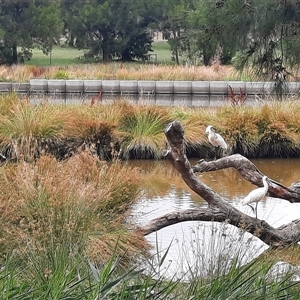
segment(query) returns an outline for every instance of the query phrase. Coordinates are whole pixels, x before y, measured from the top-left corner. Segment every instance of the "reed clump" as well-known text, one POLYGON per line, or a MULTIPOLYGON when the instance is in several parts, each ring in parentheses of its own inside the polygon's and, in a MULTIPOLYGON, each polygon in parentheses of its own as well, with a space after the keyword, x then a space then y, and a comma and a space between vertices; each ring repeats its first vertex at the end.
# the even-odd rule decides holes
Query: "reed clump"
POLYGON ((15 99, 14 103, 10 105, 10 109, 6 111, 1 111, 0 118, 0 138, 3 151, 12 159, 24 159, 28 160, 37 158, 47 147, 51 148, 51 145, 56 144, 60 137, 60 132, 63 127, 63 122, 60 111, 56 107, 48 105, 40 106, 32 106, 26 101, 15 99))
POLYGON ((164 149, 166 148, 166 143, 164 135, 164 126, 172 120, 167 110, 162 108, 140 105, 142 106, 127 105, 123 112, 123 115, 120 120, 118 128, 122 137, 121 148, 121 156, 131 158, 160 158, 164 149))
MULTIPOLYGON (((299 109, 300 105, 298 101, 291 101, 287 100, 283 102, 271 101, 267 101, 258 106, 234 106, 227 105, 217 108, 209 108, 201 115, 205 118, 201 122, 206 126, 210 124, 214 126, 218 132, 222 134, 228 145, 228 154, 239 153, 247 157, 292 157, 300 154, 300 140, 299 130, 300 126, 299 117, 299 109)), ((201 118, 199 113, 199 120, 201 118)))
POLYGON ((42 156, 34 162, 27 162, 23 161, 16 164, 9 164, 2 167, 0 175, 3 186, 0 193, 1 203, 1 214, 0 221, 2 227, 0 245, 3 254, 13 251, 22 259, 29 253, 39 255, 43 253, 48 254, 58 246, 63 244, 70 253, 76 252, 87 255, 96 262, 103 262, 110 257, 117 241, 119 246, 120 252, 129 256, 146 248, 147 245, 141 236, 131 234, 126 230, 125 213, 141 191, 141 182, 136 169, 125 167, 118 163, 108 164, 89 152, 85 151, 63 161, 58 161, 52 156, 42 156))
POLYGON ((227 154, 239 153, 247 157, 290 157, 300 155, 300 105, 297 100, 275 101, 267 101, 255 106, 232 106, 225 103, 223 107, 204 107, 200 108, 172 107, 159 107, 149 104, 131 104, 127 98, 118 98, 111 103, 107 104, 100 101, 67 106, 53 105, 46 102, 42 105, 37 106, 31 105, 28 99, 19 98, 14 94, 3 96, 2 109, 0 115, 0 149, 10 160, 33 160, 45 153, 53 155, 58 159, 64 159, 86 149, 90 150, 103 160, 136 158, 143 159, 160 159, 167 146, 164 130, 168 124, 174 120, 178 120, 184 125, 187 156, 192 157, 205 157, 213 155, 214 150, 208 142, 204 129, 209 125, 213 125, 223 136, 228 145, 227 154))
MULTIPOLYGON (((200 299, 215 299, 233 297, 244 299, 280 299, 287 294, 293 299, 299 299, 299 283, 292 280, 293 273, 289 272, 281 278, 270 276, 271 263, 265 263, 258 259, 244 266, 220 249, 215 265, 211 264, 204 277, 198 272, 203 271, 202 266, 195 264, 189 268, 189 282, 178 279, 168 280, 152 265, 148 275, 144 268, 146 261, 140 260, 143 254, 148 254, 149 246, 140 232, 131 228, 135 225, 127 223, 132 203, 142 194, 142 188, 151 190, 151 182, 161 183, 171 177, 168 169, 163 175, 164 179, 159 179, 160 170, 155 170, 148 175, 133 167, 129 167, 116 158, 160 158, 161 152, 167 147, 164 129, 167 124, 177 118, 184 126, 187 149, 190 155, 207 156, 212 151, 204 132, 207 125, 211 124, 223 135, 229 146, 230 153, 241 152, 248 156, 284 155, 299 155, 300 115, 299 102, 273 102, 253 107, 243 106, 193 109, 182 107, 168 108, 149 105, 132 105, 122 98, 109 104, 97 103, 92 105, 64 106, 46 104, 35 106, 10 94, 3 102, 0 118, 0 136, 1 148, 7 154, 8 162, 0 165, 0 223, 1 227, 0 236, 0 298, 13 300, 16 294, 21 299, 95 299, 100 297, 110 299, 130 299, 169 298, 188 299, 196 295, 200 299)), ((199 248, 204 246, 196 235, 191 246, 199 254, 199 248)), ((215 247, 206 252, 208 261, 215 255, 215 247)), ((167 256, 162 252, 159 267, 167 256)), ((233 241, 236 246, 243 241, 233 241)), ((159 192, 165 193, 162 185, 159 192)))

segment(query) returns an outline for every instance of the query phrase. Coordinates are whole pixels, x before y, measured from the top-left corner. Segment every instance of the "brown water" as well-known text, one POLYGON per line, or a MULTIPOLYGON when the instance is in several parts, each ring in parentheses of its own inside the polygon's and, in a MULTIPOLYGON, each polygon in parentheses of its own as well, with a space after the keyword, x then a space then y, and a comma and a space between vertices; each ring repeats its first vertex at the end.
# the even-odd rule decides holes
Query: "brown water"
MULTIPOLYGON (((167 251, 166 261, 158 268, 160 272, 164 272, 168 277, 175 274, 189 278, 192 269, 194 274, 203 275, 217 271, 220 266, 224 269, 228 268, 231 261, 238 256, 241 263, 248 262, 268 248, 264 243, 247 233, 242 232, 231 226, 216 223, 192 222, 184 222, 163 229, 156 233, 151 234, 147 238, 154 247, 153 254, 153 261, 159 265, 158 259, 167 251)), ((165 168, 173 175, 168 183, 164 183, 164 190, 160 185, 155 194, 149 195, 145 194, 133 207, 132 215, 135 222, 142 225, 159 216, 174 211, 207 206, 206 202, 200 197, 194 193, 182 182, 176 170, 172 171, 173 166, 168 162, 142 161, 129 161, 130 165, 138 166, 146 172, 158 166, 165 168)), ((231 202, 238 209, 254 217, 252 210, 247 206, 242 206, 240 202, 255 186, 243 179, 235 169, 226 169, 197 175, 202 181, 231 202)), ((291 159, 253 159, 252 161, 263 174, 287 186, 296 181, 300 181, 300 157, 291 159)), ((300 217, 300 204, 293 204, 281 199, 268 197, 258 204, 258 218, 265 220, 274 227, 280 226, 300 217)), ((196 160, 191 160, 191 165, 196 164, 196 160)), ((154 184, 153 189, 157 189, 154 184)))

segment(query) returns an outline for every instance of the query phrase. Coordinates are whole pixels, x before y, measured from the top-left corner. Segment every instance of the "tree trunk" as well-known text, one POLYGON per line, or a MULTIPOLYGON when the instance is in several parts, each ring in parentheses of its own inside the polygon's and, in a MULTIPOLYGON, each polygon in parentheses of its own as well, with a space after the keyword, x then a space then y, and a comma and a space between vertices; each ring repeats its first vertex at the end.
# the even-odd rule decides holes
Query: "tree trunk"
POLYGON ((121 60, 125 62, 133 61, 132 60, 132 59, 129 49, 124 49, 126 50, 122 51, 122 55, 121 60))
MULTIPOLYGON (((178 46, 179 45, 177 45, 173 52, 175 57, 175 61, 177 65, 180 65, 179 59, 178 46)), ((177 33, 174 29, 173 33, 174 39, 177 39, 177 33)))
MULTIPOLYGON (((195 175, 195 172, 215 171, 222 168, 235 167, 244 178, 257 185, 262 187, 262 178, 264 175, 246 158, 238 154, 223 158, 211 162, 199 161, 196 166, 192 167, 186 156, 185 150, 184 129, 180 122, 175 121, 166 126, 165 133, 169 145, 169 149, 165 151, 164 156, 169 159, 176 170, 181 174, 182 178, 188 186, 208 203, 208 207, 199 209, 190 209, 168 214, 153 220, 148 224, 141 228, 144 235, 146 235, 168 226, 181 222, 188 221, 208 221, 223 222, 233 225, 246 231, 256 236, 271 247, 284 247, 297 244, 300 240, 300 219, 295 220, 288 224, 275 228, 270 225, 266 222, 247 215, 232 206, 228 200, 222 197, 207 186, 195 175)), ((269 191, 270 196, 285 199, 291 202, 300 202, 300 194, 295 190, 286 187, 270 179, 269 191)))
POLYGON ((102 47, 103 55, 103 61, 106 62, 110 60, 110 54, 109 43, 110 43, 109 41, 108 34, 104 33, 104 34, 102 33, 103 40, 102 41, 103 49, 102 47))
POLYGON ((18 57, 17 46, 15 43, 12 48, 12 64, 18 64, 18 57))

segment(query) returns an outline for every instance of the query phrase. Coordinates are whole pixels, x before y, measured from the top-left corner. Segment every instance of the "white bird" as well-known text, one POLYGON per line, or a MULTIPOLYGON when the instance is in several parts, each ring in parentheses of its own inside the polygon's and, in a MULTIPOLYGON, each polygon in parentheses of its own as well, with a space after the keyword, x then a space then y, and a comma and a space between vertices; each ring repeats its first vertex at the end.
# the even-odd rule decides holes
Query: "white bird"
POLYGON ((221 135, 215 132, 215 130, 212 125, 209 125, 206 129, 206 134, 208 134, 208 139, 211 144, 216 148, 216 153, 218 148, 222 148, 223 150, 227 150, 227 145, 225 141, 221 135))
POLYGON ((262 180, 263 182, 263 187, 257 188, 253 190, 242 200, 242 204, 244 205, 248 205, 252 208, 256 215, 256 220, 257 218, 257 208, 258 202, 264 198, 268 191, 268 183, 267 181, 268 177, 266 176, 264 176, 262 180), (256 206, 255 209, 249 204, 252 203, 253 203, 256 202, 256 206))

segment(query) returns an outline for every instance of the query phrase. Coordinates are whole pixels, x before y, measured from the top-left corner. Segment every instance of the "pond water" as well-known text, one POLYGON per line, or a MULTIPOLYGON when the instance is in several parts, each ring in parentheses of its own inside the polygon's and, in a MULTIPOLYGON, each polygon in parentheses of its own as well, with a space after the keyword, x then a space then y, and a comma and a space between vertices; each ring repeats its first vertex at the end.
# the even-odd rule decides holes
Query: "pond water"
MULTIPOLYGON (((236 258, 241 264, 251 261, 269 247, 254 236, 239 230, 230 225, 209 222, 183 222, 160 230, 147 236, 147 239, 153 247, 151 264, 156 266, 158 274, 170 277, 190 278, 195 275, 204 276, 225 271, 236 258)), ((159 184, 154 185, 151 194, 146 192, 132 208, 132 218, 135 223, 142 225, 155 218, 174 211, 208 206, 206 202, 187 187, 180 178, 169 162, 165 161, 132 161, 128 164, 137 166, 146 172, 158 167, 168 170, 171 175, 169 182, 164 184, 164 188, 159 184)), ((197 175, 202 181, 231 202, 238 209, 254 217, 251 207, 241 205, 241 201, 255 186, 242 178, 236 170, 231 168, 197 175)), ((255 159, 251 160, 263 174, 289 187, 294 181, 300 181, 300 157, 291 159, 255 159)), ((293 204, 281 199, 267 197, 258 204, 258 218, 265 220, 274 227, 278 227, 300 217, 300 203, 293 204)), ((196 164, 196 160, 191 160, 192 165, 196 164)))
MULTIPOLYGON (((222 106, 229 102, 226 95, 200 94, 152 94, 152 93, 140 95, 141 94, 115 94, 103 93, 101 103, 112 103, 121 98, 125 99, 129 102, 135 104, 153 105, 162 106, 173 106, 196 107, 222 106)), ((46 94, 42 93, 30 94, 30 103, 37 105, 43 103, 47 103, 64 105, 68 104, 71 105, 79 105, 83 104, 90 105, 93 97, 97 96, 95 94, 83 93, 85 94, 77 93, 50 93, 46 94)), ((248 95, 244 105, 262 105, 267 98, 264 101, 262 96, 248 95)), ((274 100, 274 98, 270 98, 270 102, 274 100)))

